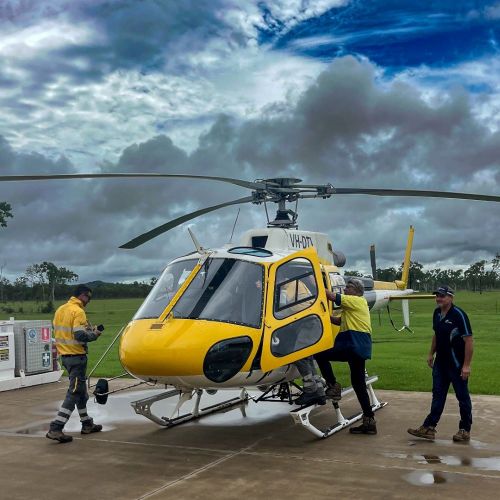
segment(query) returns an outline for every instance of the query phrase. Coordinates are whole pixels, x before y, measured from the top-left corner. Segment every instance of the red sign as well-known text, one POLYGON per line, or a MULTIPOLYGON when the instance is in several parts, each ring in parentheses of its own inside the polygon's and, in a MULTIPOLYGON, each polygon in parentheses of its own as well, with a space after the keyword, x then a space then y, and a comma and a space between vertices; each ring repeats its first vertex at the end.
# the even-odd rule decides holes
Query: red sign
POLYGON ((50 340, 50 328, 44 327, 42 327, 41 330, 41 341, 44 342, 49 342, 50 340))

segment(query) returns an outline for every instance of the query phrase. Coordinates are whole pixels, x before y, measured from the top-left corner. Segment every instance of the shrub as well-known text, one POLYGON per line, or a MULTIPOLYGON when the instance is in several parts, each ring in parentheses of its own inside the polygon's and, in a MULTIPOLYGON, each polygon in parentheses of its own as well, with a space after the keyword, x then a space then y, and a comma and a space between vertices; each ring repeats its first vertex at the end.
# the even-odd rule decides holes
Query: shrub
POLYGON ((54 305, 52 301, 48 301, 46 305, 41 307, 40 310, 41 313, 50 313, 54 312, 54 305))

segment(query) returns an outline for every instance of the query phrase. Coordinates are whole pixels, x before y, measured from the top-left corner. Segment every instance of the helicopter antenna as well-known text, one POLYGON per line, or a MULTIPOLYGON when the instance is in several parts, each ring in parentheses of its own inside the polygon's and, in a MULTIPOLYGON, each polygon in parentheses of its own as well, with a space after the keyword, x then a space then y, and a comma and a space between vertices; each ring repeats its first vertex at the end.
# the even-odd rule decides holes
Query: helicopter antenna
POLYGON ((270 221, 269 219, 269 216, 267 206, 266 200, 264 200, 264 206, 266 214, 267 221, 268 225, 270 221))
POLYGON ((194 234, 191 230, 192 229, 188 228, 188 231, 195 246, 197 251, 201 254, 205 254, 207 253, 205 249, 202 247, 194 234))
POLYGON ((238 208, 238 210, 234 224, 232 230, 231 236, 229 242, 230 244, 232 241, 232 240, 234 232, 238 219, 240 212, 240 208, 238 208))

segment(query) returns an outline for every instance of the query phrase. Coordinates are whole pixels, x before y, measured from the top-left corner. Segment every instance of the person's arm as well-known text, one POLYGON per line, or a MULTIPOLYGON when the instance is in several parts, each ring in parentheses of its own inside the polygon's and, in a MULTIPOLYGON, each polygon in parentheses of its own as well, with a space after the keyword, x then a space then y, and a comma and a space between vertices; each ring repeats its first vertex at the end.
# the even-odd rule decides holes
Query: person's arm
POLYGON ((465 350, 464 363, 461 372, 461 376, 463 380, 467 380, 470 375, 471 371, 471 363, 473 355, 473 337, 470 335, 464 337, 465 346, 465 350))
POLYGON ((101 332, 95 329, 90 328, 86 319, 85 313, 83 311, 75 316, 73 328, 73 335, 75 339, 79 342, 86 343, 94 341, 100 336, 101 332))
POLYGON ((340 306, 342 302, 342 297, 340 293, 336 293, 332 292, 329 290, 325 290, 326 292, 327 299, 333 302, 334 302, 335 305, 340 306))
POLYGON ((459 308, 456 308, 462 321, 460 321, 458 327, 462 337, 465 344, 464 362, 462 367, 461 374, 461 378, 466 381, 470 375, 471 371, 471 364, 473 353, 473 343, 472 330, 469 319, 466 313, 459 308))
POLYGON ((434 357, 436 350, 436 335, 434 334, 432 338, 430 351, 429 352, 427 360, 427 363, 430 368, 433 368, 434 361, 434 357))

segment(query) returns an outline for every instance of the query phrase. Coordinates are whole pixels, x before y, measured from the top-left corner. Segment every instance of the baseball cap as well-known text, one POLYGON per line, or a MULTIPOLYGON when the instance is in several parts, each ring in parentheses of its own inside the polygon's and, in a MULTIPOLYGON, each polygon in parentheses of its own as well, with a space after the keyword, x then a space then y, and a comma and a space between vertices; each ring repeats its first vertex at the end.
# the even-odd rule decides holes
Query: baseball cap
POLYGON ((347 281, 346 286, 350 284, 352 288, 353 287, 357 294, 362 295, 364 294, 364 286, 361 280, 360 280, 353 278, 349 278, 347 281))
POLYGON ((440 286, 432 293, 435 295, 448 295, 454 297, 454 290, 449 287, 450 286, 443 285, 441 286, 440 286))

